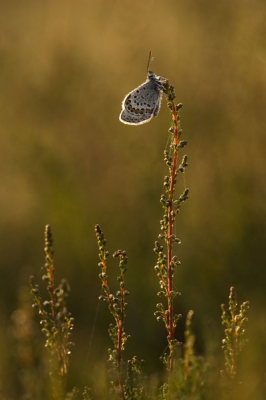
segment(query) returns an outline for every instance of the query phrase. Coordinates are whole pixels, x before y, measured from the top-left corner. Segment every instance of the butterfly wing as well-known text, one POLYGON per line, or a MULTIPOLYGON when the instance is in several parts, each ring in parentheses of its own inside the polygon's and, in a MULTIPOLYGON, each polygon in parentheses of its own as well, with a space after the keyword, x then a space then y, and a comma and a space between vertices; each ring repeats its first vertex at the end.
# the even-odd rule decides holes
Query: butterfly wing
POLYGON ((153 116, 157 116, 160 108, 162 94, 158 79, 152 72, 152 76, 148 75, 148 80, 128 94, 125 98, 122 103, 122 111, 119 118, 122 123, 129 124, 137 125, 149 122, 153 116))

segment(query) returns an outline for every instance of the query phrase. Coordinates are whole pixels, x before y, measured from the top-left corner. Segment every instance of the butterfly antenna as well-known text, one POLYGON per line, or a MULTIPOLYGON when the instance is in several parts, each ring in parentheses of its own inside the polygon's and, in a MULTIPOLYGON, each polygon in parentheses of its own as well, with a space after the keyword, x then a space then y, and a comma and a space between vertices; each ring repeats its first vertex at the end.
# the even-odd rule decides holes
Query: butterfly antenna
POLYGON ((152 53, 150 50, 149 55, 147 67, 147 72, 149 72, 149 69, 150 65, 153 61, 152 53))

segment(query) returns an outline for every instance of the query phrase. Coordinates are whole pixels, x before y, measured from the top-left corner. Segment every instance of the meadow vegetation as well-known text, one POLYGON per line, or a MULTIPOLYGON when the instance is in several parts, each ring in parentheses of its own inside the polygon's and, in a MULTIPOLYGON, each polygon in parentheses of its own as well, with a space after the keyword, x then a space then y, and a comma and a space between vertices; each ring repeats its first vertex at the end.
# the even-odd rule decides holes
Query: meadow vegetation
POLYGON ((154 399, 176 396, 180 398, 266 400, 265 362, 266 334, 265 302, 266 258, 265 245, 266 231, 265 148, 266 66, 265 27, 266 4, 264 0, 204 1, 193 0, 137 1, 23 1, 13 0, 0 3, 1 32, 0 41, 0 224, 1 228, 0 303, 0 398, 7 400, 66 398, 96 398, 144 396, 154 399), (151 49, 155 58, 151 68, 155 74, 169 78, 159 115, 147 124, 132 127, 120 123, 118 117, 125 94, 145 81, 147 56, 151 49), (176 99, 169 99, 171 84, 175 89, 176 99), (108 251, 116 257, 100 258, 108 251), (100 238, 108 241, 99 249, 100 238), (45 247, 42 239, 45 226, 45 247))

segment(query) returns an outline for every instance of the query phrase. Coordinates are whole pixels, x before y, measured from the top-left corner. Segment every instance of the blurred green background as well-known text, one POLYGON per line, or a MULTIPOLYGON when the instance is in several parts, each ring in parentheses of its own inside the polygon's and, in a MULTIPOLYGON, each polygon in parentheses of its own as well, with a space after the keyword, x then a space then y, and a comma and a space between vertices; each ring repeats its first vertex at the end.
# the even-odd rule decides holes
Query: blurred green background
MULTIPOLYGON (((75 318, 74 343, 69 386, 90 384, 91 372, 107 359, 107 349, 110 343, 106 329, 111 321, 105 304, 98 302, 100 287, 97 248, 93 229, 96 223, 100 224, 108 241, 107 247, 111 253, 120 248, 127 250, 129 261, 127 284, 130 292, 126 331, 133 337, 128 344, 126 357, 136 355, 146 360, 146 371, 153 373, 162 367, 159 358, 166 344, 164 327, 155 321, 153 314, 157 301, 158 281, 153 268, 156 262, 153 246, 159 232, 159 223, 162 213, 159 199, 163 189, 163 177, 166 171, 163 159, 171 118, 164 99, 159 116, 148 124, 134 127, 121 124, 118 119, 124 96, 145 80, 148 54, 151 49, 155 58, 151 69, 157 74, 168 78, 175 88, 178 102, 182 102, 181 119, 183 138, 190 142, 184 153, 189 155, 189 167, 178 181, 178 194, 190 187, 190 200, 184 204, 176 223, 176 234, 182 241, 177 253, 182 263, 175 276, 176 287, 182 294, 176 305, 176 311, 184 314, 176 336, 182 341, 185 315, 190 308, 194 310, 198 352, 206 356, 212 354, 219 360, 223 329, 220 324, 220 304, 227 302, 230 286, 235 285, 240 303, 248 299, 251 304, 247 334, 249 343, 245 350, 244 368, 249 380, 250 398, 264 398, 265 382, 266 322, 265 314, 266 250, 266 187, 265 182, 266 160, 266 24, 266 3, 262 0, 213 1, 209 0, 121 1, 93 0, 21 1, 12 0, 0 3, 0 179, 1 266, 0 271, 0 318, 2 329, 0 335, 2 358, 0 369, 2 390, 12 396, 21 392, 19 366, 10 359, 10 328, 14 312, 27 304, 28 278, 32 273, 41 282, 41 267, 44 263, 43 234, 45 224, 51 224, 54 235, 56 278, 66 277, 71 286, 69 308, 75 318)), ((111 283, 116 285, 117 263, 110 259, 109 272, 111 283)), ((36 317, 36 335, 45 341, 39 332, 36 317)), ((217 364, 218 371, 223 367, 221 358, 217 364)))

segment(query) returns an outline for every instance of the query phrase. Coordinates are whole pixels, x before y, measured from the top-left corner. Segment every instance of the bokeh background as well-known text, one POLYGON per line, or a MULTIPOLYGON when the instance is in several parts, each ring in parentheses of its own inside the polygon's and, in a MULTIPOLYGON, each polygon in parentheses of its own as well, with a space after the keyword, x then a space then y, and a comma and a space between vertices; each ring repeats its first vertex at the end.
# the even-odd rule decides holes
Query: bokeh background
MULTIPOLYGON (((175 88, 178 102, 182 102, 181 121, 183 136, 189 143, 184 152, 189 156, 189 167, 178 181, 178 193, 190 187, 190 199, 184 205, 176 223, 176 234, 183 241, 176 254, 182 263, 175 276, 176 287, 182 294, 176 305, 176 312, 184 314, 176 336, 182 341, 185 316, 189 309, 195 310, 196 351, 215 363, 218 372, 223 366, 221 344, 223 329, 220 323, 220 304, 227 302, 230 286, 235 285, 239 301, 249 300, 251 305, 247 335, 249 342, 244 351, 244 375, 248 381, 247 398, 265 399, 266 320, 265 315, 266 289, 266 187, 265 182, 266 160, 266 24, 266 3, 262 0, 228 0, 216 2, 209 0, 121 1, 93 0, 21 1, 0 2, 0 224, 1 228, 0 303, 1 390, 12 398, 21 398, 23 389, 20 365, 12 351, 12 341, 17 339, 12 326, 24 322, 17 321, 18 311, 29 307, 28 278, 32 273, 41 284, 41 267, 44 263, 43 234, 45 224, 50 223, 54 236, 56 278, 66 277, 71 287, 69 308, 75 319, 69 387, 89 385, 93 371, 97 373, 107 358, 107 349, 110 344, 107 328, 111 320, 104 303, 99 304, 100 287, 97 248, 93 225, 100 224, 108 241, 107 247, 111 253, 120 248, 127 250, 129 260, 127 284, 130 291, 126 330, 132 337, 128 344, 126 356, 131 357, 136 354, 146 360, 146 372, 153 374, 163 369, 159 360, 166 344, 164 327, 153 316, 157 300, 158 281, 153 268, 156 262, 153 246, 159 232, 159 223, 162 213, 159 199, 162 192, 165 169, 163 154, 169 136, 170 116, 164 99, 159 116, 148 124, 134 127, 121 124, 118 119, 124 95, 145 80, 148 54, 151 49, 155 58, 151 69, 158 75, 168 78, 175 88)), ((117 263, 110 259, 109 269, 110 282, 116 289, 117 263)), ((32 342, 38 349, 44 340, 38 329, 38 320, 36 315, 36 327, 32 342)))

